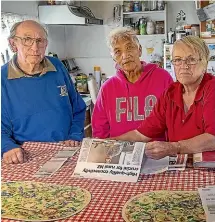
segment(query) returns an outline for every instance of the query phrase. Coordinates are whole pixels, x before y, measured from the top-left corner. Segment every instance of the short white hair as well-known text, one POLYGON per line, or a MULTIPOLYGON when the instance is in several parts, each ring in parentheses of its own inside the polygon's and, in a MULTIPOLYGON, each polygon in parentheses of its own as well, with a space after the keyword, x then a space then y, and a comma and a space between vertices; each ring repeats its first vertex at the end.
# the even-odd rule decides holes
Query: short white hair
MULTIPOLYGON (((10 30, 10 34, 9 35, 8 40, 15 37, 16 35, 17 28, 23 23, 26 21, 24 20, 25 21, 18 22, 13 25, 10 30)), ((48 36, 48 33, 45 27, 39 23, 33 20, 32 21, 38 24, 44 32, 47 39, 48 36)), ((29 19, 28 21, 30 21, 29 19)))
POLYGON ((138 47, 139 49, 140 45, 140 44, 135 32, 131 27, 118 27, 120 28, 113 29, 109 34, 107 40, 108 47, 109 47, 112 52, 113 47, 119 39, 128 39, 135 43, 138 47))

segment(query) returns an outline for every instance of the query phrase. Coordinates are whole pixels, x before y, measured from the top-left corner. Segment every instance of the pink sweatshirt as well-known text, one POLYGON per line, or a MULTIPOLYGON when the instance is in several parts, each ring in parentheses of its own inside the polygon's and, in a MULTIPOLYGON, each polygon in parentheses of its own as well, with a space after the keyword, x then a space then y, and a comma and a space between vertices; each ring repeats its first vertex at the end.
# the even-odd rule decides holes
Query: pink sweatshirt
POLYGON ((105 82, 102 86, 99 92, 95 106, 93 112, 92 119, 93 137, 103 138, 114 137, 135 129, 139 126, 144 119, 148 117, 158 99, 165 89, 173 82, 172 78, 169 73, 165 70, 159 67, 155 64, 147 64, 143 61, 144 70, 140 78, 134 83, 130 83, 126 78, 122 70, 117 70, 117 74, 105 82))

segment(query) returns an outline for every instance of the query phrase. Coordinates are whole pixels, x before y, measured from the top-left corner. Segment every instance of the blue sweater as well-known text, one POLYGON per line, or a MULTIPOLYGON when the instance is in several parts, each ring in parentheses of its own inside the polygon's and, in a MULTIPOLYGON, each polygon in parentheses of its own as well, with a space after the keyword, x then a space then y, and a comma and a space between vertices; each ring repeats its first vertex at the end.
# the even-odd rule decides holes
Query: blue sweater
POLYGON ((2 155, 11 149, 19 147, 24 142, 29 141, 52 142, 62 141, 72 139, 70 140, 82 141, 84 134, 84 125, 86 105, 80 95, 76 91, 70 78, 68 73, 62 63, 57 58, 47 57, 55 67, 57 71, 50 71, 43 75, 38 77, 26 77, 15 79, 8 79, 8 63, 1 67, 2 100, 1 109, 2 109, 1 124, 2 129, 1 132, 1 143, 2 155))

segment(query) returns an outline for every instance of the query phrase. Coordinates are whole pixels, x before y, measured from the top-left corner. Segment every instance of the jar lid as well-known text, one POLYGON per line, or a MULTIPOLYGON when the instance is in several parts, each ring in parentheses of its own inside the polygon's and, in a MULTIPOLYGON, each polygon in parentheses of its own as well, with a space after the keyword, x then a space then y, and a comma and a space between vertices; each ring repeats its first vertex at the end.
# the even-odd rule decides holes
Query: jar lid
POLYGON ((191 29, 191 25, 186 25, 185 24, 184 29, 191 29))
POLYGON ((199 28, 199 24, 192 24, 191 27, 197 27, 198 26, 199 28))
POLYGON ((94 66, 94 71, 100 71, 100 67, 98 66, 94 66))

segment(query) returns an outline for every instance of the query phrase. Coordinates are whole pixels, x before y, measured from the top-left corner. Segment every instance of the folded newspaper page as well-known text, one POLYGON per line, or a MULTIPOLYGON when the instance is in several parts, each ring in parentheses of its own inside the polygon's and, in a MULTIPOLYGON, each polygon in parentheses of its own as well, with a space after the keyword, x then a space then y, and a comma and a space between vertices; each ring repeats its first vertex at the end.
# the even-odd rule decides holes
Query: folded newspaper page
POLYGON ((93 178, 97 179, 117 181, 124 182, 137 182, 140 172, 143 157, 144 153, 145 143, 139 142, 132 142, 111 140, 97 139, 93 139, 85 138, 82 143, 82 144, 78 160, 73 176, 76 177, 93 178))
POLYGON ((167 171, 173 171, 178 170, 176 171, 181 171, 185 170, 186 166, 187 159, 188 155, 186 154, 179 154, 175 156, 167 156, 161 159, 157 160, 148 158, 144 153, 140 174, 150 175, 151 174, 156 174, 161 173, 167 171))
POLYGON ((215 222, 215 186, 209 186, 205 188, 198 188, 199 193, 201 198, 202 203, 206 216, 206 221, 209 222, 215 222))

